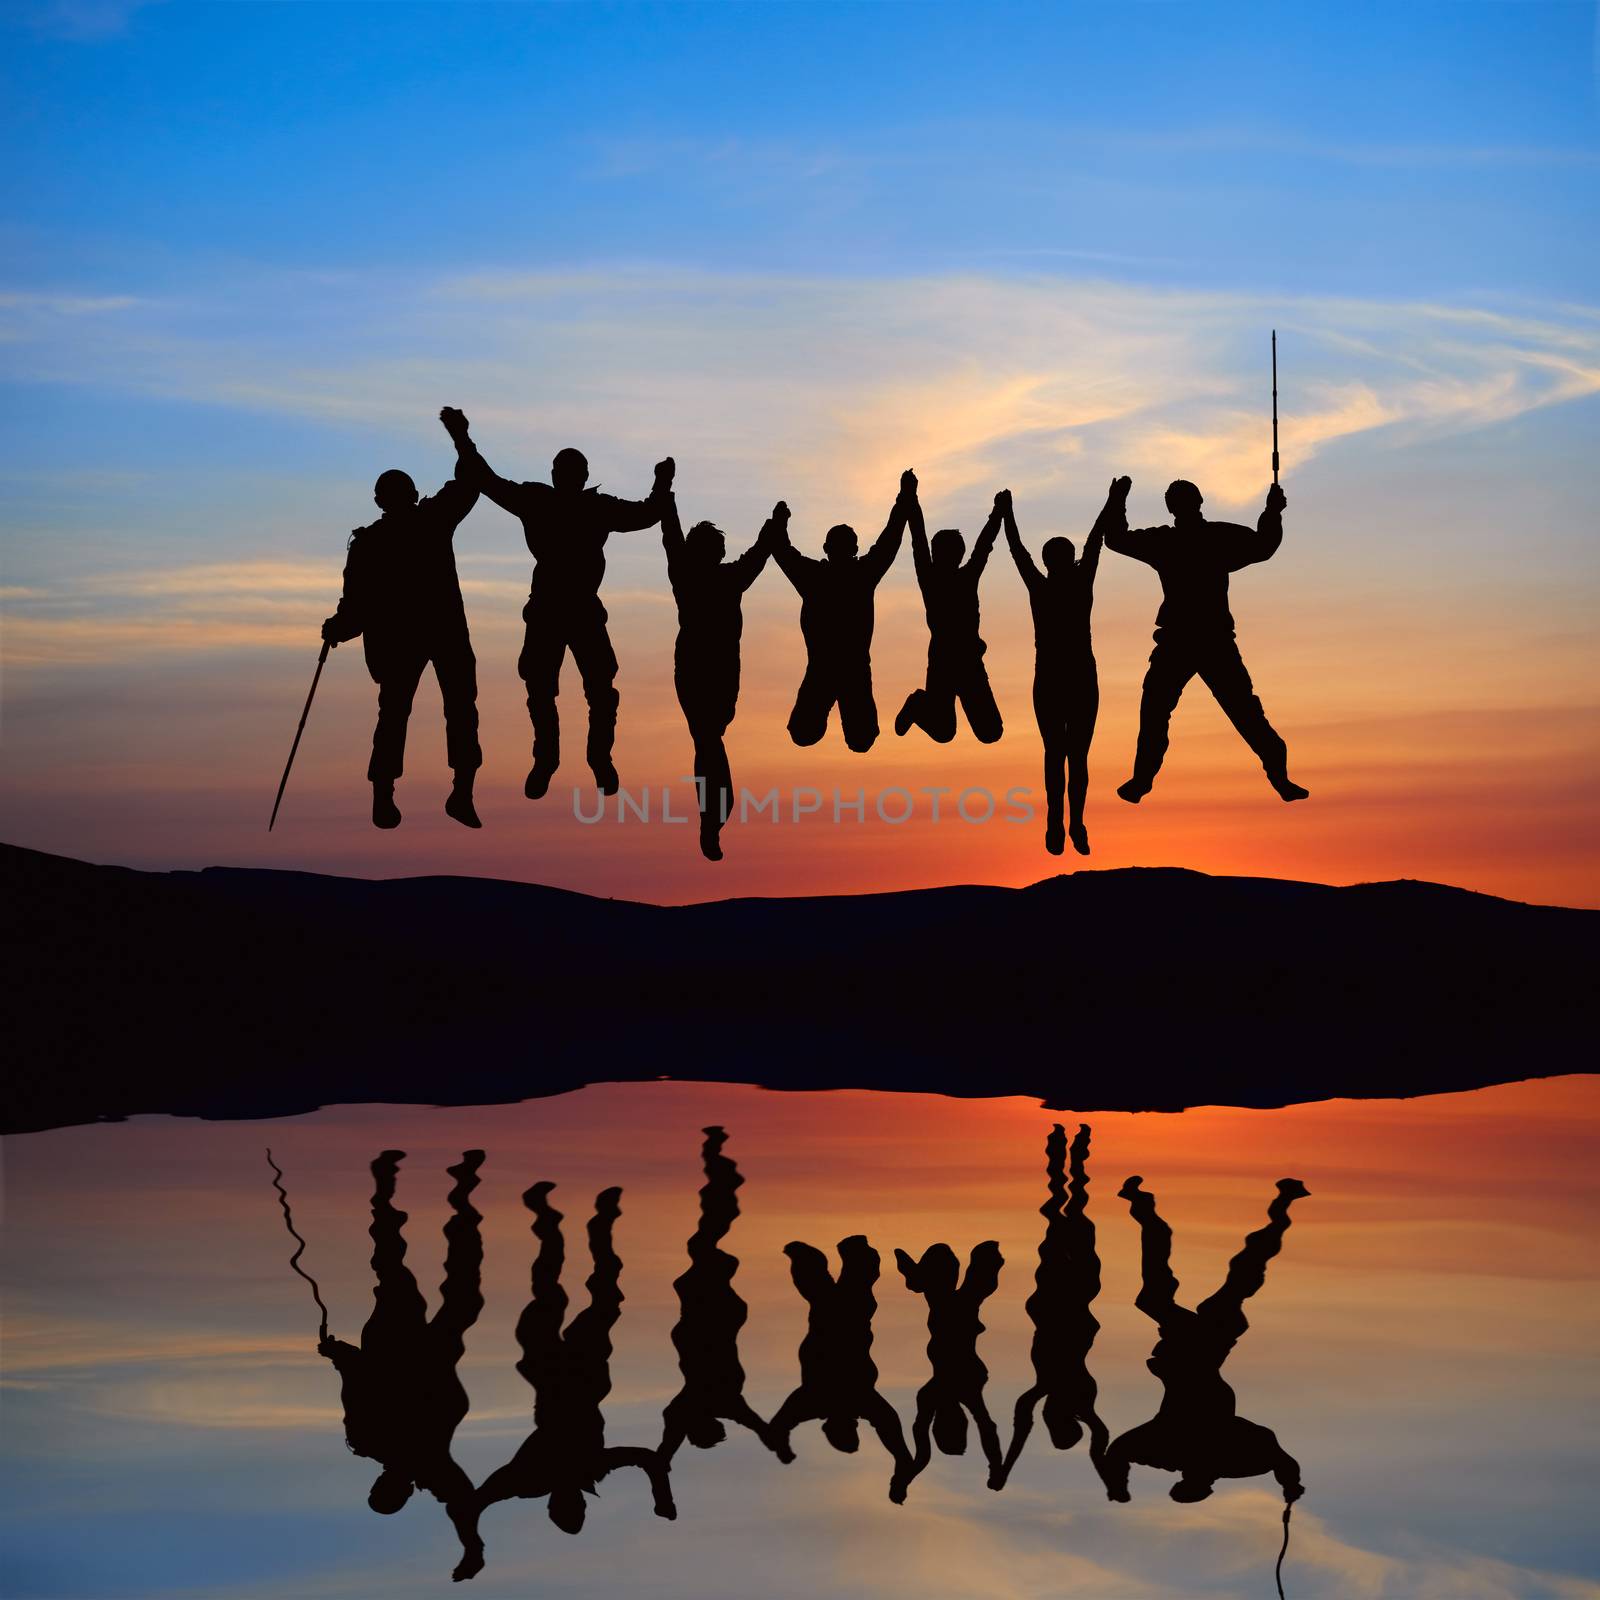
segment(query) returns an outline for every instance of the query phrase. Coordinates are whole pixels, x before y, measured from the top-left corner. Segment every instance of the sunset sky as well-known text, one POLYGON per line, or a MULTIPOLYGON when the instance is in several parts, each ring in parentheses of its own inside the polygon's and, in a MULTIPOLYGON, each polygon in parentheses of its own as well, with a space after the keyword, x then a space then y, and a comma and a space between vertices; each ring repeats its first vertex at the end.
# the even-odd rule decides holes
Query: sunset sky
POLYGON ((355 646, 332 656, 276 833, 264 829, 353 527, 373 518, 372 479, 399 465, 428 492, 452 470, 438 407, 464 407, 487 458, 506 476, 541 479, 556 448, 579 444, 605 489, 641 496, 657 457, 674 454, 684 520, 712 517, 740 549, 781 496, 805 551, 837 520, 876 533, 906 465, 918 469, 930 525, 978 530, 995 488, 1011 487, 1026 541, 1085 533, 1114 474, 1132 474, 1135 523, 1160 521, 1167 480, 1197 480, 1214 515, 1252 521, 1270 478, 1268 330, 1278 329, 1287 538, 1278 556, 1233 582, 1241 647, 1311 802, 1287 808, 1198 684, 1178 712, 1168 767, 1142 807, 1121 804, 1158 585, 1151 571, 1108 554, 1095 607, 1102 700, 1088 816, 1095 868, 1155 864, 1337 882, 1417 876, 1532 900, 1600 905, 1595 619, 1600 332, 1596 9, 1591 4, 1311 6, 182 5, 58 0, 9 7, 0 26, 0 125, 8 152, 0 242, 0 515, 4 528, 0 839, 69 855, 139 866, 266 865, 368 875, 472 872, 655 900, 1034 880, 1058 869, 1031 825, 952 819, 956 792, 1041 787, 1026 595, 1002 548, 983 582, 984 633, 1007 736, 996 746, 894 738, 888 722, 921 673, 927 634, 907 555, 880 590, 875 672, 884 735, 869 756, 791 746, 783 726, 804 663, 793 590, 770 570, 747 597, 743 697, 728 743, 736 783, 823 796, 817 816, 729 828, 721 866, 701 862, 691 829, 659 820, 662 785, 686 811, 690 747, 670 682, 674 615, 656 532, 614 536, 605 593, 620 664, 622 782, 653 791, 651 823, 578 823, 583 704, 572 665, 564 674, 567 765, 538 807, 521 798, 529 734, 515 667, 529 562, 517 524, 485 501, 455 540, 479 662, 485 753, 479 835, 446 821, 442 724, 431 680, 417 698, 396 834, 371 829, 364 772, 375 694, 355 646), (878 791, 948 787, 900 827, 872 817, 878 791), (867 792, 867 821, 832 820, 833 790, 867 792))

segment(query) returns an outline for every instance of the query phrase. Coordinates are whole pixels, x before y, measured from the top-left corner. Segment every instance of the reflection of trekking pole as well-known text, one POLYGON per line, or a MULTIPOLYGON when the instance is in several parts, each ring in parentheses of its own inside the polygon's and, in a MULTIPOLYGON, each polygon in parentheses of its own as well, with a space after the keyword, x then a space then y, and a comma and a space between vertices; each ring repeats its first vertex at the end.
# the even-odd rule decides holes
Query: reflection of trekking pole
POLYGON ((1275 1571, 1275 1578, 1279 1600, 1286 1600, 1282 1581, 1282 1570, 1288 1547, 1292 1502, 1286 1501, 1283 1514, 1284 1535, 1275 1571))
POLYGON ((296 732, 287 763, 278 788, 269 824, 269 832, 272 830, 309 712, 323 666, 328 656, 330 644, 324 641, 317 663, 314 676, 296 732))
POLYGON ((1272 435, 1273 439, 1272 458, 1272 466, 1274 477, 1274 485, 1278 485, 1279 463, 1278 434, 1276 360, 1276 336, 1274 328, 1271 338, 1272 360, 1272 435))
POLYGON ((328 1338, 328 1311, 321 1297, 316 1280, 299 1266, 299 1259, 307 1247, 307 1243, 294 1227, 286 1191, 282 1185, 283 1171, 275 1164, 269 1147, 266 1153, 268 1162, 274 1173, 273 1185, 278 1193, 288 1231, 297 1244, 297 1248, 289 1260, 290 1267, 310 1285, 315 1302, 321 1314, 319 1344, 328 1338))

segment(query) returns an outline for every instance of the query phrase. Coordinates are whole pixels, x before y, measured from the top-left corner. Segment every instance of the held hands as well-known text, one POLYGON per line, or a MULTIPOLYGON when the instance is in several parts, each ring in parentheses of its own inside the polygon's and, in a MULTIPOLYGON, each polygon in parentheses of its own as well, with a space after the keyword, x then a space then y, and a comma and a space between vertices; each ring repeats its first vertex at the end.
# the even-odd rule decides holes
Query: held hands
POLYGON ((906 469, 902 474, 900 480, 900 494, 903 499, 915 499, 918 491, 918 482, 914 470, 906 469))
POLYGON ((675 459, 669 456, 658 462, 655 466, 655 493, 666 493, 671 491, 675 473, 675 459))
POLYGON ((1008 489, 1002 489, 995 494, 993 504, 993 511, 995 515, 1003 517, 1010 514, 1012 510, 1012 492, 1008 489))
POLYGON ((770 519, 773 524, 780 528, 786 528, 790 515, 790 510, 786 502, 780 500, 774 506, 770 519))
POLYGON ((468 420, 464 413, 458 408, 446 406, 440 411, 440 419, 450 437, 459 444, 466 439, 468 431, 468 420))
POLYGON ((1281 487, 1275 483, 1268 490, 1266 502, 1266 508, 1268 512, 1280 512, 1286 507, 1287 501, 1286 496, 1281 487))
POLYGON ((1112 481, 1109 491, 1110 498, 1119 499, 1125 501, 1131 489, 1131 476, 1120 476, 1112 481))

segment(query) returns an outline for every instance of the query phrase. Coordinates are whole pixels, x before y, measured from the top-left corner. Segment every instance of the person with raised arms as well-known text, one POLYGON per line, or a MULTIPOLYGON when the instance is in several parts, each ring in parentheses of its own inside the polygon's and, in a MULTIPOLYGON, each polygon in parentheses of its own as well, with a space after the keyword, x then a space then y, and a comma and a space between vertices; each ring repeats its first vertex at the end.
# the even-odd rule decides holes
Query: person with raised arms
POLYGON ((918 725, 936 742, 947 743, 956 735, 958 700, 976 739, 988 745, 1001 738, 1004 726, 983 661, 986 646, 979 632, 978 586, 999 530, 1001 516, 998 500, 968 557, 963 536, 957 528, 940 529, 929 542, 920 505, 913 493, 908 509, 914 564, 930 633, 925 684, 908 695, 893 724, 899 737, 918 725))
POLYGON ((735 559, 727 561, 725 535, 710 521, 697 522, 684 534, 673 494, 663 496, 661 526, 669 580, 677 606, 679 625, 674 654, 674 684, 691 734, 700 813, 700 849, 708 860, 722 860, 720 834, 732 804, 732 782, 724 739, 736 711, 740 682, 743 595, 761 573, 788 519, 788 507, 780 500, 755 542, 735 559))
POLYGON ((395 783, 402 776, 408 721, 422 675, 431 663, 441 692, 453 786, 443 809, 453 820, 472 829, 482 826, 474 805, 474 782, 482 760, 478 734, 476 666, 454 558, 453 536, 479 497, 469 469, 459 457, 455 474, 436 494, 420 498, 413 478, 397 468, 380 474, 372 497, 383 515, 350 535, 340 604, 322 626, 323 645, 332 647, 361 635, 367 669, 378 686, 378 712, 367 775, 372 787, 372 822, 382 830, 398 827, 403 818, 394 800, 395 783))
POLYGON ((1173 524, 1130 531, 1123 516, 1121 528, 1107 530, 1105 544, 1114 551, 1154 567, 1161 581, 1164 599, 1156 617, 1155 644, 1143 684, 1134 772, 1116 791, 1126 801, 1137 805, 1151 789, 1168 747, 1170 717, 1190 679, 1198 675, 1259 760, 1273 788, 1286 803, 1308 798, 1308 791, 1288 778, 1286 745, 1269 722, 1239 652, 1228 597, 1229 575, 1245 566, 1270 559, 1281 545, 1286 497, 1276 482, 1270 487, 1256 527, 1207 520, 1202 514, 1203 495, 1193 483, 1178 479, 1168 486, 1165 499, 1173 524))
POLYGON ((533 763, 523 789, 529 799, 544 797, 560 762, 560 729, 557 699, 561 669, 569 649, 579 669, 589 710, 587 758, 597 786, 603 794, 615 794, 620 784, 612 756, 619 699, 614 685, 618 667, 599 590, 605 571, 605 543, 611 533, 649 528, 659 522, 675 469, 671 457, 657 463, 651 496, 641 501, 623 500, 587 486, 589 464, 581 451, 567 447, 554 456, 550 483, 514 482, 494 474, 470 439, 468 418, 457 408, 445 407, 440 418, 457 444, 468 481, 521 521, 527 545, 535 561, 524 618, 527 630, 517 669, 525 684, 533 735, 533 763))
POLYGON ((1079 855, 1091 853, 1083 816, 1088 788, 1088 756, 1098 714, 1099 692, 1091 629, 1094 586, 1102 544, 1109 528, 1120 523, 1131 479, 1114 479, 1105 505, 1077 559, 1072 542, 1064 537, 1049 538, 1041 549, 1042 573, 1020 540, 1009 489, 996 495, 996 508, 1003 517, 1008 548, 1028 591, 1035 638, 1034 710, 1044 748, 1047 813, 1045 845, 1048 852, 1061 855, 1068 832, 1079 855), (1065 794, 1071 826, 1064 826, 1062 801, 1065 794))
POLYGON ((875 622, 874 593, 898 554, 917 487, 915 474, 908 469, 901 477, 900 492, 885 527, 864 556, 858 554, 858 536, 848 524, 835 525, 825 536, 822 560, 800 554, 789 541, 786 522, 779 530, 772 556, 801 596, 800 624, 807 651, 807 667, 787 724, 793 743, 803 747, 816 744, 824 737, 832 709, 837 705, 846 745, 854 752, 867 752, 877 740, 879 725, 872 684, 870 651, 875 622))

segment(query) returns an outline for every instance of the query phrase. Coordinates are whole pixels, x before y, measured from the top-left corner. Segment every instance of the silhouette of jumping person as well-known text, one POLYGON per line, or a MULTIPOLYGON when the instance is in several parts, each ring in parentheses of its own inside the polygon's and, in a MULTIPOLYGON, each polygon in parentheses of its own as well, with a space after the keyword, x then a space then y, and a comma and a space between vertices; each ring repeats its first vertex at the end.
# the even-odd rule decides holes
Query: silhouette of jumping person
POLYGON ((1141 1229, 1142 1287, 1135 1304, 1157 1324, 1160 1336, 1147 1365, 1163 1384, 1163 1399, 1155 1418, 1121 1435, 1110 1446, 1100 1469, 1111 1500, 1128 1501, 1130 1465, 1141 1464, 1180 1474, 1169 1495, 1185 1504, 1208 1498, 1218 1478, 1243 1478, 1271 1472, 1290 1505, 1304 1493, 1299 1468, 1269 1429, 1237 1416, 1235 1392, 1221 1376, 1221 1366, 1248 1326, 1242 1304, 1263 1286, 1267 1264, 1280 1250, 1292 1202, 1310 1193, 1298 1179, 1280 1179, 1264 1227, 1250 1234, 1230 1264, 1223 1287, 1192 1310, 1176 1304, 1178 1283, 1170 1268, 1172 1234, 1139 1177, 1130 1177, 1120 1189, 1141 1229))
POLYGON ((395 829, 403 818, 394 801, 394 785, 402 775, 408 722, 422 673, 431 662, 441 692, 453 786, 444 808, 447 815, 468 828, 481 828, 472 793, 482 758, 478 738, 476 667, 453 552, 454 531, 475 505, 479 493, 458 460, 455 476, 434 495, 419 499, 415 483, 405 471, 387 470, 375 481, 374 498, 382 513, 378 520, 353 532, 349 541, 340 603, 322 627, 322 639, 332 646, 362 635, 366 665, 378 688, 378 712, 367 775, 373 790, 372 821, 378 828, 395 829))
POLYGON ((523 1353, 516 1369, 534 1389, 534 1429, 510 1460, 486 1477, 476 1499, 477 1512, 509 1498, 546 1498, 549 1521, 566 1533, 577 1535, 586 1520, 585 1494, 595 1494, 600 1480, 619 1467, 638 1467, 650 1478, 656 1516, 676 1518, 666 1462, 654 1449, 606 1446, 602 1403, 610 1391, 611 1332, 619 1318, 623 1297, 620 1288, 621 1261, 614 1252, 612 1230, 619 1213, 620 1188, 607 1189, 597 1196, 588 1234, 593 1269, 586 1283, 590 1303, 563 1328, 569 1299, 560 1282, 564 1256, 560 1214, 548 1204, 549 1182, 540 1182, 523 1194, 539 1246, 532 1268, 532 1297, 517 1324, 516 1339, 523 1353))
POLYGON ((533 764, 524 785, 528 799, 543 798, 560 763, 560 737, 557 698, 563 660, 570 649, 580 674, 589 710, 587 759, 600 792, 613 795, 620 786, 612 756, 619 699, 614 684, 618 667, 598 590, 605 571, 605 542, 610 533, 649 528, 659 520, 675 467, 670 457, 657 464, 651 497, 642 501, 627 501, 586 487, 589 462, 576 448, 561 449, 552 462, 551 483, 516 483, 497 476, 487 465, 468 435, 468 419, 458 409, 445 407, 440 416, 457 445, 470 479, 497 505, 519 518, 535 563, 524 618, 527 627, 517 669, 525 684, 533 735, 533 764))
POLYGON ((1003 1488, 1024 1448, 1042 1400, 1044 1426, 1055 1449, 1072 1450, 1088 1429, 1091 1461, 1098 1465, 1109 1443, 1109 1431, 1096 1412, 1097 1387, 1086 1362, 1100 1326, 1090 1309, 1102 1286, 1094 1223, 1088 1218, 1086 1161, 1090 1145, 1090 1127, 1081 1124, 1070 1148, 1071 1188, 1066 1182, 1068 1148, 1063 1126, 1056 1124, 1046 1142, 1048 1194, 1041 1211, 1046 1220, 1033 1292, 1025 1306, 1035 1330, 1031 1353, 1036 1382, 1016 1402, 1011 1443, 1000 1470, 990 1476, 990 1488, 1003 1488))
POLYGON ((997 1429, 982 1396, 989 1374, 975 1347, 985 1327, 980 1318, 983 1302, 996 1290, 1003 1260, 996 1241, 986 1241, 972 1249, 964 1279, 955 1252, 943 1242, 931 1245, 917 1262, 899 1248, 895 1258, 909 1290, 927 1299, 931 1379, 919 1390, 913 1427, 913 1461, 907 1480, 914 1479, 930 1462, 933 1442, 946 1455, 963 1455, 967 1447, 967 1413, 975 1422, 992 1481, 1001 1468, 1001 1447, 997 1429))
POLYGON ((893 724, 898 737, 919 725, 935 742, 946 743, 955 737, 957 699, 977 740, 986 744, 1000 740, 1004 728, 983 661, 986 646, 979 633, 978 586, 1000 528, 999 498, 964 565, 965 541, 958 529, 940 529, 929 543, 914 484, 907 506, 915 570, 930 633, 925 686, 910 692, 893 724))
POLYGON ((1034 630, 1035 658, 1032 702, 1044 749, 1047 814, 1045 842, 1048 853, 1062 855, 1068 832, 1079 855, 1091 853, 1083 815, 1088 786, 1088 755, 1098 714, 1099 692, 1091 629, 1094 584, 1102 545, 1110 529, 1125 525, 1124 510, 1130 479, 1114 479, 1106 503, 1076 561, 1072 541, 1061 537, 1048 539, 1040 551, 1045 571, 1041 572, 1021 542, 1008 489, 996 496, 996 508, 1003 515, 1008 548, 1028 591, 1034 630), (1063 825, 1063 794, 1068 804, 1070 827, 1063 825))
POLYGON ((837 704, 846 747, 857 753, 871 749, 880 728, 871 679, 870 649, 874 626, 874 592, 898 553, 917 486, 913 471, 902 473, 899 495, 884 529, 863 557, 858 555, 858 535, 846 524, 835 525, 825 536, 822 560, 801 555, 788 540, 787 522, 777 530, 773 557, 801 596, 800 626, 807 650, 807 666, 787 725, 791 738, 800 747, 816 744, 825 735, 831 710, 837 704))
POLYGON ((1170 717, 1190 679, 1198 674, 1261 763, 1271 784, 1285 802, 1306 798, 1309 791, 1288 779, 1286 745, 1269 723, 1238 650, 1228 599, 1229 575, 1242 567, 1269 559, 1281 545, 1286 497, 1277 484, 1271 486, 1256 528, 1209 521, 1200 514, 1204 498, 1194 484, 1178 479, 1168 487, 1165 498, 1174 525, 1130 531, 1125 527, 1107 532, 1105 542, 1112 550, 1153 566, 1162 583, 1163 601, 1156 618, 1155 643, 1143 685, 1134 773, 1116 792, 1127 801, 1137 804, 1150 790, 1167 751, 1170 717))
POLYGON ((415 1278, 405 1264, 404 1214, 393 1206, 398 1166, 405 1153, 390 1149, 373 1161, 372 1264, 377 1278, 373 1311, 362 1330, 360 1347, 326 1336, 317 1349, 340 1373, 347 1443, 355 1454, 378 1461, 382 1469, 370 1489, 369 1506, 383 1515, 399 1511, 419 1487, 441 1501, 463 1545, 461 1576, 481 1568, 482 1545, 477 1536, 473 1483, 450 1453, 454 1433, 468 1411, 468 1398, 457 1373, 466 1334, 482 1311, 480 1215, 469 1202, 485 1153, 471 1149, 448 1172, 455 1181, 448 1198, 452 1213, 444 1228, 446 1259, 439 1308, 431 1319, 415 1278))
POLYGON ((700 1190, 700 1221, 688 1244, 690 1267, 674 1282, 681 1313, 671 1333, 684 1380, 682 1388, 665 1409, 663 1438, 657 1452, 667 1464, 686 1439, 698 1449, 709 1449, 725 1440, 724 1420, 746 1427, 771 1449, 768 1426, 743 1397, 745 1376, 738 1352, 738 1337, 748 1317, 748 1306, 732 1285, 739 1261, 720 1246, 739 1213, 737 1191, 744 1181, 734 1162, 721 1153, 728 1135, 719 1125, 704 1129, 703 1160, 707 1183, 700 1190))
POLYGON ((743 594, 759 575, 774 547, 778 525, 787 521, 788 508, 780 501, 753 545, 732 561, 727 561, 724 534, 711 523, 702 521, 683 534, 673 494, 662 496, 662 533, 669 579, 677 605, 679 624, 674 657, 674 682, 694 745, 694 771, 699 792, 701 852, 710 860, 721 860, 720 832, 731 806, 732 782, 723 738, 734 716, 739 692, 743 594))
POLYGON ((913 1465, 897 1412, 877 1390, 878 1370, 870 1355, 873 1339, 872 1322, 877 1306, 873 1288, 880 1274, 880 1255, 859 1234, 839 1242, 840 1270, 836 1281, 823 1252, 800 1241, 785 1245, 794 1284, 810 1307, 807 1333, 799 1346, 800 1384, 775 1414, 770 1425, 770 1445, 782 1461, 793 1460, 789 1439, 794 1427, 805 1421, 821 1420, 823 1436, 841 1453, 854 1453, 859 1447, 859 1421, 869 1422, 894 1463, 888 1498, 897 1504, 904 1501, 913 1465))

